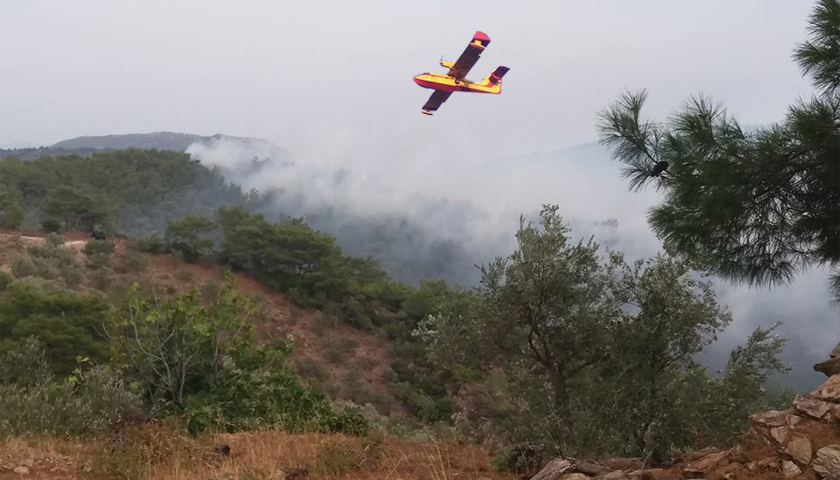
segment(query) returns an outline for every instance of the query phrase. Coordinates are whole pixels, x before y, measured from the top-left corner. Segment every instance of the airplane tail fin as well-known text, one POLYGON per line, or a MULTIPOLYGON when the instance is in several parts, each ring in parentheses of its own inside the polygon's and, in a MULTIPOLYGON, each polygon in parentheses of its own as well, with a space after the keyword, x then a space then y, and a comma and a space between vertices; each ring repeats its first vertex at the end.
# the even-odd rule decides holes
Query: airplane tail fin
POLYGON ((494 70, 488 78, 488 80, 491 84, 495 85, 501 82, 502 78, 509 70, 509 68, 504 66, 500 66, 494 70))

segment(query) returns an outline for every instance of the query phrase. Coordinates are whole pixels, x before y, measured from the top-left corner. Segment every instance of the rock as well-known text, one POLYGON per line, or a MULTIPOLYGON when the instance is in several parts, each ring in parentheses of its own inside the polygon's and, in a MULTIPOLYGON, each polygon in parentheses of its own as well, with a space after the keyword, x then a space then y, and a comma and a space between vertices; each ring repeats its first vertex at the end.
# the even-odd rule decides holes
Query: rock
POLYGON ((815 458, 812 463, 813 470, 820 475, 821 478, 834 478, 840 476, 840 445, 834 444, 819 449, 816 453, 815 458))
POLYGON ((786 427, 774 427, 770 429, 770 435, 776 442, 780 444, 784 444, 788 438, 789 432, 786 427))
POLYGON ((797 435, 789 441, 783 452, 793 457, 791 458, 801 465, 806 465, 811 461, 812 455, 812 445, 810 440, 808 437, 797 435))
POLYGON ((573 466, 572 462, 566 459, 561 458, 557 458, 550 461, 535 475, 530 480, 555 480, 559 479, 561 475, 570 471, 573 466))
POLYGON ((781 465, 781 469, 783 474, 786 478, 795 477, 801 474, 802 470, 793 462, 787 460, 783 460, 781 465))
POLYGON ((639 458, 631 457, 629 458, 616 458, 604 461, 603 464, 607 466, 613 470, 634 470, 638 469, 642 467, 643 461, 639 458))
POLYGON ((840 343, 838 343, 838 344, 832 351, 829 355, 830 358, 836 358, 840 357, 840 343))
POLYGON ((598 480, 626 480, 627 478, 623 470, 617 470, 610 472, 601 477, 598 477, 598 480))
POLYGON ((818 363, 813 366, 813 369, 818 372, 822 373, 829 377, 835 375, 840 374, 840 357, 836 357, 826 361, 818 363))
POLYGON ((590 461, 570 459, 573 464, 573 471, 578 473, 582 473, 589 476, 596 476, 610 471, 611 469, 604 465, 590 461))
POLYGON ((770 443, 756 428, 751 427, 743 434, 741 441, 741 446, 746 450, 754 450, 762 448, 770 443))
POLYGON ((683 468, 683 474, 689 478, 697 478, 696 475, 702 475, 713 469, 724 461, 730 452, 728 451, 723 451, 710 454, 689 463, 683 468))
POLYGON ((300 480, 307 477, 309 473, 308 469, 304 467, 297 467, 292 470, 286 474, 285 479, 288 480, 300 480))
POLYGON ((757 468, 755 469, 776 468, 779 460, 776 456, 767 457, 759 460, 755 462, 757 468))
POLYGON ((24 466, 16 466, 13 471, 17 474, 20 475, 25 475, 30 473, 30 469, 28 467, 24 466))
POLYGON ((769 411, 754 414, 750 416, 751 421, 754 426, 758 428, 763 427, 768 428, 784 426, 786 421, 787 412, 781 411, 769 411))
POLYGON ((835 402, 840 401, 840 375, 833 375, 813 393, 821 399, 835 402))
POLYGON ((802 419, 803 418, 799 416, 794 414, 788 414, 786 417, 786 422, 789 427, 793 427, 799 423, 802 419))
POLYGON ((802 395, 797 395, 794 399, 793 404, 796 409, 814 418, 819 419, 823 417, 831 408, 831 404, 827 402, 817 399, 802 395))
POLYGON ((591 477, 588 476, 581 473, 568 473, 560 476, 557 480, 591 480, 591 477))

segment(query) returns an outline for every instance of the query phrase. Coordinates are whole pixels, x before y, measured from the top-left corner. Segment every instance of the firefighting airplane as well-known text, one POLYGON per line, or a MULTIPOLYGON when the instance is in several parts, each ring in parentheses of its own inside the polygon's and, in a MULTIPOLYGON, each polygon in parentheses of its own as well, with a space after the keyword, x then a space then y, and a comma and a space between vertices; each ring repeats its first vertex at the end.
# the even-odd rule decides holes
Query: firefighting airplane
POLYGON ((440 60, 440 65, 450 69, 448 74, 424 73, 414 77, 414 81, 422 87, 435 90, 420 112, 429 116, 440 107, 449 97, 455 91, 500 94, 502 77, 508 72, 509 68, 501 66, 480 82, 472 82, 464 78, 478 60, 480 55, 489 44, 491 39, 484 33, 477 31, 466 49, 456 62, 440 60))

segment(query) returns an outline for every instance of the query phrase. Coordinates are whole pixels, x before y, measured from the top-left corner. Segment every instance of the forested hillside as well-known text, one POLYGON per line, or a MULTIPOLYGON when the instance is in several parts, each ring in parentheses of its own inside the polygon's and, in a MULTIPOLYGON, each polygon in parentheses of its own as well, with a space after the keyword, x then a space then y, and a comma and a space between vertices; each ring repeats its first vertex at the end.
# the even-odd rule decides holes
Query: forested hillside
MULTIPOLYGON (((391 280, 374 259, 344 255, 333 237, 308 227, 301 219, 281 217, 272 222, 256 211, 267 200, 256 192, 247 195, 183 153, 148 150, 126 150, 79 156, 0 161, 4 200, 2 218, 7 229, 27 225, 56 231, 101 229, 127 234, 166 221, 162 230, 137 237, 115 266, 112 242, 88 241, 82 266, 55 235, 44 245, 27 247, 7 259, 12 276, 6 280, 4 346, 7 355, 32 355, 29 335, 49 340, 41 346, 52 375, 67 375, 74 354, 103 366, 112 364, 142 386, 138 404, 185 418, 192 428, 242 429, 255 424, 284 422, 260 396, 248 414, 229 411, 226 406, 240 388, 274 390, 292 378, 266 379, 259 368, 253 372, 255 385, 231 383, 232 379, 209 377, 205 367, 229 357, 238 365, 283 365, 291 347, 298 373, 340 398, 370 405, 382 415, 411 416, 408 426, 441 423, 473 439, 500 447, 541 438, 559 452, 579 454, 608 453, 629 455, 653 452, 662 460, 674 451, 702 444, 727 445, 740 431, 749 414, 777 400, 760 392, 769 372, 784 368, 776 359, 784 342, 765 330, 757 330, 733 356, 724 376, 713 377, 691 359, 732 320, 724 307, 718 305, 708 283, 694 281, 686 264, 666 257, 628 264, 619 252, 606 252, 595 243, 574 244, 556 207, 545 207, 538 227, 524 222, 516 235, 519 246, 513 254, 483 267, 481 288, 474 292, 451 287, 444 281, 429 281, 413 287, 391 280), (230 338, 234 343, 212 347, 217 352, 189 369, 183 363, 184 380, 160 375, 157 363, 174 361, 187 351, 203 352, 201 328, 238 330, 258 318, 251 302, 231 288, 149 301, 156 289, 152 278, 141 290, 131 289, 121 273, 142 268, 141 252, 172 255, 186 262, 223 266, 256 279, 270 290, 284 294, 301 309, 318 309, 323 332, 345 325, 379 335, 392 359, 377 383, 366 386, 356 377, 333 378, 329 366, 359 347, 351 341, 331 340, 326 355, 308 355, 292 343, 257 348, 259 337, 230 338), (171 345, 173 360, 145 356, 123 335, 151 342, 178 324, 137 323, 146 318, 167 318, 176 323, 184 311, 192 318, 183 345, 171 345), (56 304, 77 302, 80 316, 63 336, 47 333, 56 304), (96 326, 97 311, 116 314, 106 336, 96 326), (662 431, 651 437, 653 424, 702 433, 676 437, 676 431, 662 431), (622 392, 617 403, 592 402, 607 392, 622 392), (666 408, 662 401, 680 391, 679 408, 666 408), (675 322, 666 311, 695 312, 675 322), (724 397, 732 407, 723 411, 712 407, 724 397), (531 279, 537 270, 543 273, 544 286, 531 279), (539 427, 549 417, 557 431, 539 427), (554 318, 550 325, 533 321, 554 318)), ((256 324, 289 322, 269 315, 256 324)))

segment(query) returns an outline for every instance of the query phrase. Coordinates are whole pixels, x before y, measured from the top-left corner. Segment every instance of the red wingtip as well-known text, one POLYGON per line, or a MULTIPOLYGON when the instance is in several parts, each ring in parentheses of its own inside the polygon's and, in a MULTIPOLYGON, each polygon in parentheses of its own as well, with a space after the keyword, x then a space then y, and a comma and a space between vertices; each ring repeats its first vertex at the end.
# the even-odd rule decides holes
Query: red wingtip
POLYGON ((473 41, 478 40, 482 41, 482 43, 486 42, 490 43, 490 38, 484 33, 480 31, 477 31, 474 36, 473 41))

